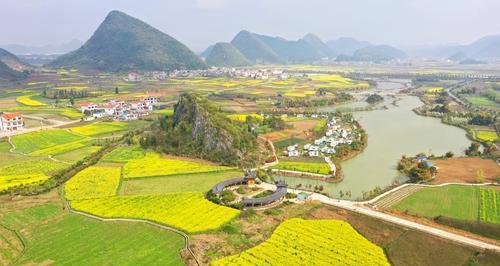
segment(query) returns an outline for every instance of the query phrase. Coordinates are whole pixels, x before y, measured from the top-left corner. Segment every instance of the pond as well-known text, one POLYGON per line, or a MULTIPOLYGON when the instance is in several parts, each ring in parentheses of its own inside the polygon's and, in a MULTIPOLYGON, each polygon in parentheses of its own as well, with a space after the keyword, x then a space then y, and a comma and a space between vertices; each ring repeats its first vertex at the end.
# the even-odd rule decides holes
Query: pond
POLYGON ((391 104, 395 101, 393 96, 395 83, 379 83, 378 90, 386 88, 384 103, 378 104, 388 108, 378 108, 372 111, 354 112, 353 114, 368 133, 368 146, 362 153, 342 164, 344 179, 338 184, 300 178, 282 177, 276 179, 285 179, 292 188, 301 183, 303 187, 307 185, 318 186, 322 185, 330 196, 336 198, 340 197, 340 192, 351 192, 351 199, 360 199, 364 191, 371 191, 377 186, 383 188, 389 186, 396 180, 404 181, 407 177, 401 177, 396 168, 398 160, 404 155, 412 156, 420 152, 432 153, 436 155, 442 155, 450 150, 457 155, 461 155, 470 144, 465 131, 459 128, 443 124, 437 118, 418 116, 411 110, 423 104, 418 98, 413 96, 398 97, 397 105, 391 104))

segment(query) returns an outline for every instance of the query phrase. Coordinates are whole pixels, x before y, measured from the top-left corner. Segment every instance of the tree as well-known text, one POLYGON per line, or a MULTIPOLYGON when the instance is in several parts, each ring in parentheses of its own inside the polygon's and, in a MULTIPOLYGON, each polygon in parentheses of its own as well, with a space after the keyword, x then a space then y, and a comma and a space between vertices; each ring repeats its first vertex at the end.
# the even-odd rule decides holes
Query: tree
POLYGON ((448 151, 445 155, 447 158, 451 158, 454 157, 454 153, 452 151, 448 151))
POLYGON ((465 152, 467 156, 477 156, 481 154, 479 150, 480 145, 478 143, 474 142, 473 142, 465 152))
POLYGON ((119 88, 117 87, 115 87, 115 94, 119 94, 119 88))
POLYGON ((75 105, 74 98, 70 98, 70 103, 73 107, 74 103, 75 105))

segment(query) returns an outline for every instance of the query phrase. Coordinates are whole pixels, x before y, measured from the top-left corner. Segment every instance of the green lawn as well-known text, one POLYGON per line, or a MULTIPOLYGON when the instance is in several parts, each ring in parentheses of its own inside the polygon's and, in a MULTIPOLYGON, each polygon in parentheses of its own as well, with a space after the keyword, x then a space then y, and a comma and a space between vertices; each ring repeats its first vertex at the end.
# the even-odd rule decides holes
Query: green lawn
MULTIPOLYGON (((161 265, 184 265, 179 253, 183 246, 183 238, 175 234, 144 224, 120 222, 102 222, 69 213, 62 211, 60 205, 52 204, 47 204, 0 214, 0 223, 5 226, 18 231, 26 241, 27 246, 24 252, 13 265, 161 265)), ((9 252, 0 245, 0 253, 9 252)), ((10 241, 15 245, 15 240, 10 237, 10 241)), ((10 251, 11 255, 16 253, 10 251)))
POLYGON ((50 130, 46 130, 29 133, 15 136, 12 138, 14 143, 16 147, 16 151, 24 153, 29 153, 33 152, 37 150, 43 149, 66 143, 73 142, 83 139, 83 137, 73 134, 66 130, 60 129, 54 129, 50 130))
POLYGON ((427 217, 446 216, 452 218, 464 220, 472 220, 477 221, 478 217, 480 204, 479 201, 479 188, 475 187, 459 185, 448 185, 448 186, 433 188, 424 188, 414 193, 391 208, 400 211, 408 211, 409 214, 427 217))
POLYGON ((243 176, 243 173, 238 171, 224 171, 226 172, 203 173, 199 174, 177 175, 139 179, 130 179, 123 181, 121 188, 120 194, 127 195, 158 195, 171 192, 206 192, 210 190, 212 186, 221 181, 232 178, 243 176))

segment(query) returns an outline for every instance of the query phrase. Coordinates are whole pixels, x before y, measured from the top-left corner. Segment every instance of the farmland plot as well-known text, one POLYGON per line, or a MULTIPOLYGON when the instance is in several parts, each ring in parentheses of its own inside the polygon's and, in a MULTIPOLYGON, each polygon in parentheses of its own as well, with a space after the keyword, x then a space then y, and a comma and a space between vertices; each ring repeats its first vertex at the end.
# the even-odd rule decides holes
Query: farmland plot
POLYGON ((500 190, 490 189, 480 189, 480 206, 479 217, 481 221, 492 223, 500 224, 500 190))
POLYGON ((102 167, 92 166, 94 167, 89 167, 80 172, 70 179, 65 185, 64 192, 65 190, 65 197, 69 200, 78 200, 112 196, 116 195, 117 190, 120 182, 121 168, 117 167, 102 167))
POLYGON ((91 136, 104 134, 119 131, 125 130, 127 126, 127 123, 123 122, 101 122, 83 126, 71 128, 70 131, 75 132, 75 133, 87 136, 91 136))
POLYGON ((75 141, 82 140, 84 137, 73 134, 68 131, 61 129, 54 129, 50 130, 46 130, 28 133, 27 134, 17 135, 13 137, 13 142, 16 147, 16 151, 24 153, 30 153, 39 150, 75 141))
POLYGON ((144 158, 131 160, 125 164, 123 169, 125 178, 136 178, 158 176, 164 176, 178 174, 185 174, 209 172, 213 172, 230 170, 235 168, 221 166, 211 165, 181 160, 161 158, 160 154, 154 153, 147 153, 144 158))
POLYGON ((313 173, 318 174, 322 174, 326 175, 330 174, 331 169, 327 163, 323 163, 303 162, 289 162, 283 161, 285 162, 281 162, 275 166, 271 167, 274 169, 278 169, 296 171, 313 173))
POLYGON ((153 196, 120 196, 82 200, 76 200, 71 202, 71 206, 75 209, 103 217, 110 218, 114 217, 129 218, 135 218, 149 220, 181 229, 191 233, 200 232, 216 229, 237 216, 240 211, 215 204, 205 199, 202 193, 168 193, 168 194, 153 196))
POLYGON ((104 156, 101 160, 103 162, 109 162, 124 163, 130 161, 130 160, 139 159, 143 158, 145 156, 145 152, 144 151, 141 147, 137 146, 120 146, 104 156))
POLYGON ((366 239, 355 230, 346 222, 334 220, 304 220, 295 218, 285 221, 277 228, 269 239, 263 243, 242 253, 215 261, 210 265, 324 265, 390 265, 384 253, 383 249, 377 246, 366 239))

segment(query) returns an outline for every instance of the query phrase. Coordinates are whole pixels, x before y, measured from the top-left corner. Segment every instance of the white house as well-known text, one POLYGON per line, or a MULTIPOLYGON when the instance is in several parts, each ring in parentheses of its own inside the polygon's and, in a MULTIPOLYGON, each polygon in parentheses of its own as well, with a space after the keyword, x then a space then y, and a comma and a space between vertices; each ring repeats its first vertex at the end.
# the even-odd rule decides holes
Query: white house
POLYGON ((311 151, 311 149, 308 153, 309 157, 318 157, 319 155, 319 151, 315 150, 316 151, 311 151))
POLYGON ((80 103, 81 112, 84 113, 87 111, 91 112, 95 111, 98 107, 98 105, 94 103, 88 102, 83 102, 85 103, 80 103))
POLYGON ((299 152, 296 150, 292 150, 294 151, 289 151, 288 153, 288 157, 297 157, 299 156, 299 152))
POLYGON ((144 102, 145 102, 149 105, 153 105, 158 103, 159 99, 157 97, 149 96, 147 97, 146 97, 140 100, 144 102))
POLYGON ((0 131, 5 131, 22 130, 24 127, 24 122, 21 114, 17 112, 13 113, 4 114, 0 115, 0 131))

